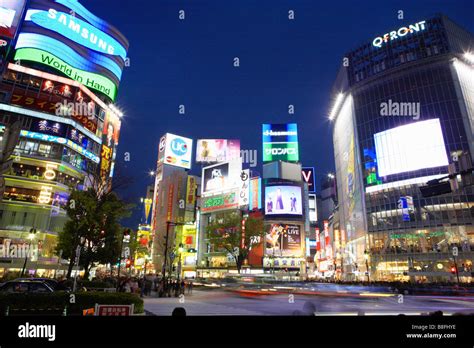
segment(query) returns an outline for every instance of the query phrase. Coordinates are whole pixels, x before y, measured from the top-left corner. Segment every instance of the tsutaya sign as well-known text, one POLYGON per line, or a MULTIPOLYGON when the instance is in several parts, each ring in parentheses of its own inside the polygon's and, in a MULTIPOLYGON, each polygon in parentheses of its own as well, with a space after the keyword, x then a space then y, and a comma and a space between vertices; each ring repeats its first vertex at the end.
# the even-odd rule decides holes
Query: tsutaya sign
POLYGON ((49 66, 63 73, 68 77, 78 82, 91 89, 96 90, 105 94, 113 100, 115 100, 117 89, 116 85, 109 79, 101 75, 78 69, 66 63, 57 57, 43 50, 32 48, 19 48, 16 52, 14 60, 26 60, 41 63, 49 66))
POLYGON ((381 48, 383 44, 388 42, 405 36, 412 33, 421 31, 426 30, 425 21, 421 21, 414 24, 411 24, 407 27, 402 27, 395 31, 391 31, 390 33, 387 33, 380 37, 376 37, 373 41, 373 46, 381 48))

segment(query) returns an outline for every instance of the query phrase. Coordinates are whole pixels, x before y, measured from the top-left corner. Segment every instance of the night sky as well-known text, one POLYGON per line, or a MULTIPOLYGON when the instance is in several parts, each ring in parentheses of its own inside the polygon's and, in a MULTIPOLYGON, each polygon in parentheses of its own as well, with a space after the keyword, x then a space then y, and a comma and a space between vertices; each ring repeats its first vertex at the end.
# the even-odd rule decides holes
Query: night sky
MULTIPOLYGON (((133 183, 119 192, 123 198, 138 205, 140 197, 145 195, 146 186, 154 181, 147 173, 155 169, 160 135, 168 132, 192 138, 241 138, 241 149, 258 149, 258 162, 257 171, 261 173, 261 123, 297 122, 299 127, 300 157, 303 166, 315 166, 317 187, 321 177, 334 170, 331 125, 327 118, 331 105, 330 91, 345 52, 403 25, 421 20, 442 12, 469 31, 474 33, 474 0, 361 1, 245 0, 238 1, 222 0, 140 0, 132 1, 80 0, 84 6, 119 29, 130 41, 129 55, 132 66, 125 68, 116 105, 124 112, 117 163, 122 176, 133 177, 133 183), (295 106, 295 115, 287 114, 290 103, 295 106), (295 11, 295 20, 288 20, 288 10, 295 11), (124 152, 130 152, 131 162, 124 162, 124 152), (398 10, 404 10, 404 21, 397 18, 398 10), (185 105, 185 115, 178 114, 180 104, 185 105), (185 11, 185 21, 178 18, 180 9, 185 11), (234 67, 234 57, 240 58, 240 67, 234 67)), ((123 222, 130 227, 136 227, 141 217, 138 207, 132 217, 123 222)), ((191 173, 199 175, 200 165, 193 164, 191 173)))

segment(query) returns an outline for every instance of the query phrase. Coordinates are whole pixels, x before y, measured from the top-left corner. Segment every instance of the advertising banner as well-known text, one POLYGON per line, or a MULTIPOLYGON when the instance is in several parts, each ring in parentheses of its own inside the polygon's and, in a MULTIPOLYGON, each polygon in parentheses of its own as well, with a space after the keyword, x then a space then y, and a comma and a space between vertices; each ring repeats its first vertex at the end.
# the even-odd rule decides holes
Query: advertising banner
POLYGON ((287 256, 301 256, 301 229, 299 225, 287 224, 272 224, 268 226, 268 230, 265 236, 266 255, 287 256))
POLYGON ((203 197, 202 199, 201 212, 205 213, 217 211, 230 209, 237 208, 239 203, 238 198, 238 190, 236 190, 231 192, 223 194, 213 196, 209 197, 203 197))
POLYGON ((262 127, 263 153, 263 161, 268 162, 281 160, 291 162, 297 162, 299 158, 297 123, 290 123, 288 124, 263 124, 262 127))
POLYGON ((169 133, 165 134, 164 153, 161 152, 162 146, 162 137, 160 143, 160 147, 159 158, 161 157, 164 164, 168 164, 177 167, 187 169, 191 169, 192 143, 193 143, 192 139, 176 135, 169 133))
POLYGON ((249 204, 250 183, 250 170, 248 169, 244 169, 246 170, 242 170, 240 178, 241 180, 239 199, 239 206, 245 206, 249 204))
POLYGON ((15 36, 25 3, 25 0, 2 0, 0 3, 0 39, 13 39, 15 36))
POLYGON ((315 177, 314 168, 312 167, 303 167, 302 170, 302 175, 303 181, 307 183, 308 185, 308 191, 313 193, 314 191, 315 193, 315 177))
POLYGON ((230 140, 224 139, 198 139, 196 147, 197 147, 196 154, 196 162, 214 163, 219 162, 226 162, 239 159, 240 157, 240 140, 234 139, 230 140))
POLYGON ((252 178, 250 179, 249 206, 249 210, 260 209, 262 208, 261 204, 262 200, 261 195, 262 195, 261 182, 261 178, 257 177, 258 178, 252 178))
POLYGON ((265 215, 291 215, 300 216, 303 214, 302 207, 302 191, 300 186, 277 185, 273 186, 265 186, 265 215))
POLYGON ((186 205, 190 207, 194 207, 196 199, 196 189, 197 185, 196 181, 196 177, 189 175, 187 179, 187 183, 186 200, 186 205))
POLYGON ((202 175, 202 184, 201 189, 203 194, 209 194, 213 192, 217 192, 241 187, 240 186, 241 162, 239 161, 233 161, 231 162, 227 162, 214 165, 203 168, 202 175))

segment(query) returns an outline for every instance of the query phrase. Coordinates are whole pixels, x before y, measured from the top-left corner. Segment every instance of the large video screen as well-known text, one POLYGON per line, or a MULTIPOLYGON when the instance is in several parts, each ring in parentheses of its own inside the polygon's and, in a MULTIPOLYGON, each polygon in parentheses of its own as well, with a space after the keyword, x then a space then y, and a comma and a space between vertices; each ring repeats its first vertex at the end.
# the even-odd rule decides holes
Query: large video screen
POLYGON ((300 186, 276 185, 274 186, 269 186, 265 187, 265 215, 302 215, 302 191, 300 186))
POLYGON ((301 253, 301 231, 299 225, 285 224, 273 224, 269 225, 265 235, 266 255, 282 256, 299 256, 301 253))
POLYGON ((379 177, 382 177, 394 174, 448 165, 448 159, 439 119, 426 120, 390 129, 386 131, 374 134, 378 171, 379 177))

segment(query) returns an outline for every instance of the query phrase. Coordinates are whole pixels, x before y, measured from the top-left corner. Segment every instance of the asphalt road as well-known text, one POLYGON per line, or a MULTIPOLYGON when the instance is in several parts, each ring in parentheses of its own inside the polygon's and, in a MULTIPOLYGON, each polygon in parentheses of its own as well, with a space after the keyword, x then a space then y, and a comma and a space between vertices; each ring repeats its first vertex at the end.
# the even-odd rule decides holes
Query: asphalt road
POLYGON ((309 294, 297 294, 277 292, 264 294, 242 293, 219 289, 195 289, 192 294, 179 298, 161 298, 151 297, 145 298, 145 309, 149 315, 169 316, 175 307, 184 307, 188 315, 281 315, 396 315, 400 314, 413 315, 420 315, 441 310, 446 315, 451 315, 455 313, 474 314, 474 297, 440 296, 420 296, 400 295, 371 291, 352 292, 348 293, 339 291, 309 294))

